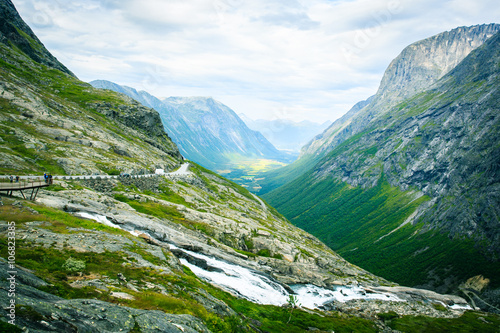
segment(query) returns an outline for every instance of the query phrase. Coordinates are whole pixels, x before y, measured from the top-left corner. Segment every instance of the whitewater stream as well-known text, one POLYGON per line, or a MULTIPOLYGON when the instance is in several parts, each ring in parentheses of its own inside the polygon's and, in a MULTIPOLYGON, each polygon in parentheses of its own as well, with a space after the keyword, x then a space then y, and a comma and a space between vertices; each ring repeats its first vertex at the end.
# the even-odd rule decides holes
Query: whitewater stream
MULTIPOLYGON (((261 304, 282 305, 287 303, 290 293, 282 284, 263 273, 222 260, 199 253, 179 248, 173 244, 168 243, 171 249, 177 249, 192 257, 204 260, 211 269, 205 270, 181 258, 180 262, 191 270, 197 276, 213 284, 253 302, 261 304)), ((290 285, 300 306, 313 309, 332 301, 344 302, 355 299, 395 301, 404 301, 393 294, 380 292, 368 292, 360 286, 339 286, 332 289, 328 289, 309 284, 305 285, 290 285)), ((135 231, 128 230, 111 222, 105 216, 88 213, 80 212, 75 215, 96 221, 112 227, 122 229, 136 236, 139 234, 135 231)))

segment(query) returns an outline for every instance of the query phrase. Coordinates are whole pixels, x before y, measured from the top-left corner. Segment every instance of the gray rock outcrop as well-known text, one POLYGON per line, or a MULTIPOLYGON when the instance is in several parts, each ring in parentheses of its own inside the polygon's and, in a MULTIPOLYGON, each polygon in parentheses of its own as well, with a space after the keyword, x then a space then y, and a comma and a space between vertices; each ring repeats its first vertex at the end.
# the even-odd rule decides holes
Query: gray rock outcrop
MULTIPOLYGON (((136 309, 102 301, 90 299, 75 299, 67 300, 37 289, 48 284, 31 273, 26 271, 21 267, 16 267, 16 301, 17 305, 15 321, 16 325, 33 332, 111 332, 130 331, 137 328, 142 332, 165 332, 174 333, 187 332, 191 333, 202 332, 210 332, 201 320, 191 315, 178 315, 170 314, 160 311, 136 309)), ((9 305, 10 299, 7 292, 9 288, 7 280, 9 276, 8 271, 12 271, 4 260, 0 257, 0 303, 9 305)), ((3 318, 8 318, 9 311, 1 306, 0 313, 3 318)))

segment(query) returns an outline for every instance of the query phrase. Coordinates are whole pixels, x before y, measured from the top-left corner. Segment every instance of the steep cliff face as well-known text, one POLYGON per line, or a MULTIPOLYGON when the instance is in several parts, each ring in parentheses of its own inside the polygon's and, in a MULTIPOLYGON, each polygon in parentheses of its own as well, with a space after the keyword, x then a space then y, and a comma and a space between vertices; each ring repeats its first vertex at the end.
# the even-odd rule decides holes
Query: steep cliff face
POLYGON ((392 61, 384 74, 379 88, 376 94, 365 101, 359 102, 345 115, 336 121, 327 129, 302 148, 301 154, 296 162, 282 169, 270 172, 262 183, 263 189, 261 193, 266 193, 294 179, 302 172, 311 167, 336 147, 349 137, 362 131, 376 118, 383 115, 405 99, 410 98, 416 94, 425 90, 457 65, 474 49, 481 45, 488 38, 500 30, 500 24, 489 24, 467 27, 460 27, 412 44, 403 50, 399 56, 392 61))
POLYGON ((390 64, 385 72, 378 90, 377 97, 386 100, 392 98, 404 99, 412 96, 416 93, 425 90, 435 82, 453 69, 473 50, 480 46, 489 38, 499 31, 500 25, 496 24, 489 24, 466 27, 460 27, 434 36, 412 44, 404 49, 390 64))
POLYGON ((494 203, 500 202, 498 195, 500 175, 498 164, 500 160, 499 135, 500 118, 498 113, 500 93, 498 86, 500 75, 498 68, 500 61, 500 35, 495 35, 479 50, 473 54, 440 81, 433 88, 398 105, 383 118, 374 121, 360 138, 346 143, 343 147, 343 151, 334 158, 327 158, 318 165, 320 173, 341 179, 351 185, 366 188, 374 186, 383 175, 389 184, 404 190, 417 189, 432 199, 432 209, 425 205, 414 218, 421 218, 431 225, 448 228, 453 236, 474 235, 477 241, 486 239, 492 259, 500 256, 500 207, 494 203))
POLYGON ((456 286, 475 273, 486 275, 494 280, 499 274, 500 237, 499 184, 499 93, 500 35, 496 34, 474 51, 426 91, 417 93, 370 117, 368 106, 350 120, 351 124, 344 129, 358 129, 346 135, 345 139, 334 146, 314 168, 293 182, 267 195, 268 200, 297 225, 318 236, 334 249, 356 263, 381 275, 408 284, 420 284, 442 290, 456 286), (421 271, 409 276, 408 267, 421 271), (458 262, 454 257, 461 255, 463 260, 458 262))
POLYGON ((361 131, 375 118, 381 116, 403 100, 410 98, 420 92, 424 91, 456 66, 473 50, 483 44, 485 40, 494 35, 500 28, 500 24, 490 24, 467 27, 461 27, 434 36, 412 44, 403 50, 390 64, 386 70, 377 93, 366 101, 358 103, 346 115, 324 132, 318 140, 314 140, 308 145, 303 148, 302 156, 324 155, 348 137, 361 131))
POLYGON ((29 26, 24 22, 15 8, 11 0, 5 0, 0 3, 0 17, 2 17, 2 21, 0 23, 0 42, 8 46, 14 46, 18 48, 36 62, 59 70, 73 76, 73 73, 57 60, 44 46, 33 32, 29 26))
POLYGON ((221 170, 230 169, 241 160, 256 159, 269 159, 281 161, 289 161, 292 157, 276 149, 260 132, 249 129, 233 110, 221 103, 209 97, 172 97, 161 100, 143 91, 139 92, 133 88, 121 86, 108 81, 99 80, 90 82, 94 87, 116 91, 127 95, 144 104, 157 110, 160 114, 165 129, 185 157, 213 170, 221 170))

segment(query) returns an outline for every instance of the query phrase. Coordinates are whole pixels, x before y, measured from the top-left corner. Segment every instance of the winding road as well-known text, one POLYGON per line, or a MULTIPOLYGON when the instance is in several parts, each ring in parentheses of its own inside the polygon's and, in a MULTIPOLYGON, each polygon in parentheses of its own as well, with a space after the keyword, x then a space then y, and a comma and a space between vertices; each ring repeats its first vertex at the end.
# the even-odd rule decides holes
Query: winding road
MULTIPOLYGON (((145 178, 157 176, 174 177, 188 177, 193 175, 193 173, 189 171, 189 163, 184 163, 176 170, 168 173, 158 174, 131 175, 129 177, 136 178, 145 178)), ((59 179, 68 180, 93 179, 118 179, 124 176, 112 175, 78 175, 74 176, 70 175, 53 175, 53 179, 55 180, 59 179)), ((19 176, 20 180, 37 179, 43 180, 43 176, 31 176, 19 176)), ((10 175, 3 175, 5 176, 0 176, 0 178, 4 178, 9 179, 10 175)))
POLYGON ((252 193, 251 193, 254 197, 255 199, 259 201, 264 211, 267 212, 267 207, 265 203, 256 195, 252 193))

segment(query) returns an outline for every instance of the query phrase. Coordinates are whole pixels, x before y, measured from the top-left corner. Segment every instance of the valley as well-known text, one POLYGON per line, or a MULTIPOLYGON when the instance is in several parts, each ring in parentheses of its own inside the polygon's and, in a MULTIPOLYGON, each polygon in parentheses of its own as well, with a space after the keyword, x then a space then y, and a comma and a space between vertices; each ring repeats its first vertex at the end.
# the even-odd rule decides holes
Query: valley
POLYGON ((122 93, 145 105, 154 109, 159 112, 165 131, 171 135, 173 141, 179 148, 183 156, 246 187, 251 191, 258 192, 260 187, 257 174, 287 165, 296 159, 296 154, 276 149, 259 131, 249 129, 233 110, 210 97, 170 97, 161 100, 144 91, 138 91, 133 88, 119 85, 112 82, 101 80, 89 82, 96 88, 111 90, 117 92, 122 93))
POLYGON ((422 52, 448 43, 444 36, 467 36, 471 42, 461 48, 461 59, 438 71, 432 62, 430 73, 421 69, 417 57, 411 61, 417 80, 400 73, 408 57, 399 58, 386 72, 403 80, 384 79, 378 95, 358 105, 307 145, 298 160, 273 146, 261 133, 249 129, 233 110, 211 97, 172 97, 161 100, 145 92, 106 81, 84 83, 53 56, 21 18, 11 0, 3 0, 0 9, 0 174, 27 177, 51 172, 54 181, 29 201, 16 192, 0 197, 0 331, 17 332, 388 332, 498 332, 500 317, 497 312, 499 283, 498 246, 498 125, 500 25, 457 29, 423 43, 422 52), (401 88, 409 81, 411 95, 401 88), (248 190, 264 194, 263 199, 248 190))
POLYGON ((278 188, 262 196, 296 225, 314 234, 349 260, 377 274, 406 285, 423 287, 442 292, 455 292, 470 278, 482 276, 490 280, 490 288, 486 296, 496 304, 499 272, 497 234, 499 229, 498 212, 498 111, 498 55, 499 45, 498 24, 456 29, 410 45, 390 65, 375 96, 357 106, 323 133, 322 137, 312 142, 297 161, 262 182, 272 185, 270 178, 278 188), (450 46, 465 58, 454 67, 442 59, 442 53, 428 51, 450 46), (462 34, 486 41, 472 51, 470 42, 459 47, 462 38, 448 38, 462 34), (428 88, 423 84, 430 74, 435 82, 428 88))

